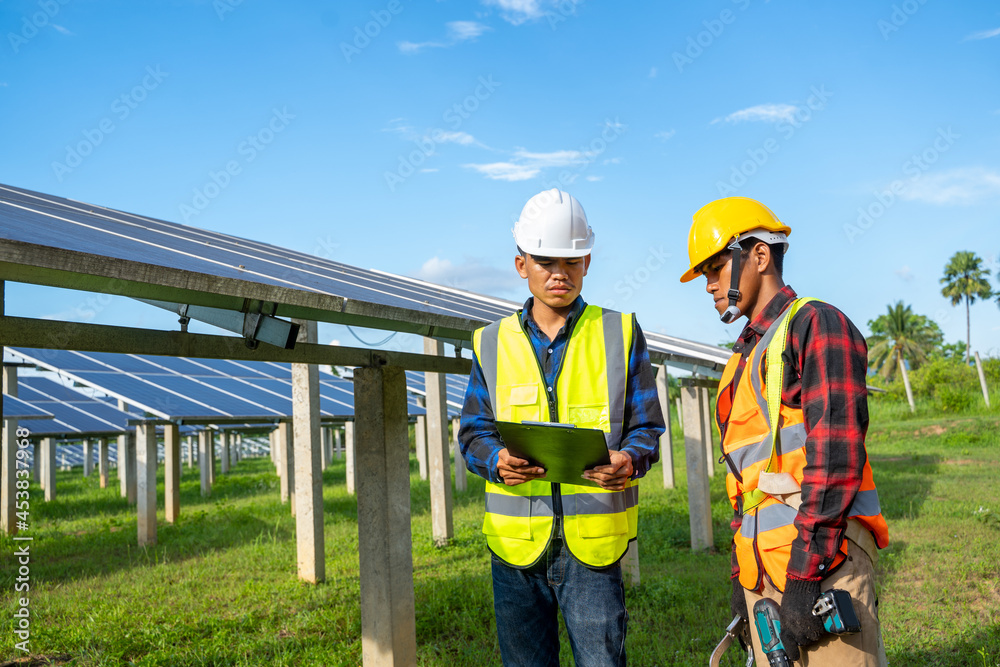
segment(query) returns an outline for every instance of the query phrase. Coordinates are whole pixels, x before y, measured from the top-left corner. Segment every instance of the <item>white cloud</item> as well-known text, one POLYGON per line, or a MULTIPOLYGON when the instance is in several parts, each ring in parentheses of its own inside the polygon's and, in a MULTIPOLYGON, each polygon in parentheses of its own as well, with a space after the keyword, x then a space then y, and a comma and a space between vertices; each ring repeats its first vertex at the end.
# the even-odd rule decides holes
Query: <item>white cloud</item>
POLYGON ((538 19, 544 15, 540 0, 484 0, 484 4, 492 6, 496 6, 500 8, 503 19, 514 25, 520 25, 528 21, 538 19))
POLYGON ((603 180, 604 177, 602 176, 588 175, 585 179, 590 182, 595 182, 603 180))
POLYGON ((602 160, 602 164, 606 165, 611 164, 619 164, 623 161, 621 157, 615 157, 613 158, 609 158, 602 160))
POLYGON ((987 39, 1000 36, 1000 28, 995 28, 995 29, 976 32, 965 37, 963 41, 987 39))
POLYGON ((914 274, 908 265, 905 265, 899 269, 895 270, 894 273, 903 280, 907 282, 911 282, 914 278, 914 274))
POLYGON ((73 35, 75 34, 63 26, 56 24, 52 24, 53 28, 60 33, 66 35, 73 35))
POLYGON ((457 131, 450 132, 442 131, 431 132, 430 138, 439 143, 456 143, 462 145, 473 145, 477 144, 475 138, 471 135, 465 132, 457 131))
POLYGON ((446 24, 448 31, 449 37, 456 42, 474 39, 490 29, 488 26, 474 21, 454 21, 446 24))
POLYGON ((382 131, 397 134, 405 141, 415 141, 421 145, 451 143, 467 146, 476 146, 484 148, 489 148, 478 141, 470 134, 460 131, 448 131, 437 128, 429 129, 419 133, 403 118, 396 118, 389 121, 382 131))
POLYGON ((414 55, 425 49, 432 48, 447 48, 466 41, 473 40, 492 28, 474 21, 453 21, 445 24, 449 41, 434 41, 420 42, 402 41, 397 43, 400 52, 409 55, 414 55))
POLYGON ((985 199, 1000 196, 1000 173, 980 167, 974 168, 960 168, 947 171, 923 175, 918 179, 907 184, 900 195, 901 199, 943 205, 969 205, 985 199))
POLYGON ((675 135, 676 131, 672 129, 668 131, 661 131, 654 134, 654 137, 663 141, 667 141, 675 135))
POLYGON ((445 44, 436 42, 425 42, 417 43, 406 41, 397 42, 397 46, 400 52, 409 55, 418 53, 422 50, 428 48, 442 48, 446 46, 445 44))
POLYGON ((794 113, 798 110, 797 106, 786 104, 762 104, 734 112, 723 118, 713 120, 712 123, 723 121, 732 123, 761 121, 770 122, 791 121, 794 117, 794 113))
POLYGON ((648 77, 651 78, 656 78, 658 74, 658 68, 656 67, 651 67, 648 77))
POLYGON ((421 173, 432 173, 437 172, 440 170, 437 168, 423 168, 418 171, 421 173))
MULTIPOLYGON (((466 257, 457 264, 448 259, 435 256, 424 263, 413 277, 433 283, 486 294, 501 295, 520 292, 520 279, 512 266, 508 269, 498 268, 479 258, 466 257)), ((512 257, 515 252, 512 238, 510 249, 512 257)))
POLYGON ((519 147, 514 152, 512 160, 508 161, 485 164, 466 164, 462 166, 474 170, 493 180, 518 181, 531 179, 538 175, 542 169, 586 164, 593 159, 593 154, 576 150, 564 150, 542 153, 529 151, 519 147))
POLYGON ((509 162, 498 162, 486 164, 464 164, 463 167, 475 170, 488 178, 492 180, 517 181, 528 180, 535 177, 540 173, 540 169, 509 162))

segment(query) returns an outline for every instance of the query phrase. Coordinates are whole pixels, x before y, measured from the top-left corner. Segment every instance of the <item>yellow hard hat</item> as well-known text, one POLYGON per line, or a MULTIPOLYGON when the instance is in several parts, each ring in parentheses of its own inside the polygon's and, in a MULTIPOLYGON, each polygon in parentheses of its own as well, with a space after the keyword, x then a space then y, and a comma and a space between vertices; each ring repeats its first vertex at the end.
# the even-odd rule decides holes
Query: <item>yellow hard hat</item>
POLYGON ((688 241, 689 269, 680 277, 680 282, 688 282, 697 277, 696 267, 708 259, 725 249, 732 239, 738 235, 746 236, 748 232, 759 232, 751 234, 771 243, 785 241, 784 237, 791 233, 791 229, 780 221, 771 210, 756 200, 744 197, 728 197, 713 201, 699 209, 694 215, 688 241))

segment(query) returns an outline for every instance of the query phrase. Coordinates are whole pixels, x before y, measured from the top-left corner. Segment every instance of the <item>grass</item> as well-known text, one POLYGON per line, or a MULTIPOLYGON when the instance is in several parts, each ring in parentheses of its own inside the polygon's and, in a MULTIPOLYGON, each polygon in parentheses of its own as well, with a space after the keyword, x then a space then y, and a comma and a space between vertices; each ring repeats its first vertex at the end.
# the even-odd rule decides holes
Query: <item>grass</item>
MULTIPOLYGON (((337 460, 324 474, 326 583, 311 586, 296 580, 294 520, 278 497, 278 482, 269 459, 247 459, 218 481, 209 500, 200 497, 197 469, 183 469, 180 522, 166 525, 160 510, 157 546, 137 549, 135 513, 119 495, 115 475, 105 490, 76 470, 58 473, 56 501, 47 503, 32 484, 31 517, 32 655, 63 655, 63 665, 358 665, 362 661, 358 601, 356 501, 345 492, 343 462, 337 460)), ((916 418, 877 421, 870 430, 869 451, 893 543, 880 555, 880 610, 891 665, 998 667, 1000 660, 1000 506, 994 489, 1000 474, 1000 419, 990 413, 945 419, 916 418)), ((729 513, 721 469, 711 481, 715 550, 707 554, 690 552, 683 450, 675 446, 677 489, 663 490, 661 465, 655 466, 642 486, 640 532, 641 586, 628 589, 630 662, 634 665, 704 665, 728 618, 729 513)), ((428 486, 411 465, 411 498, 418 660, 419 665, 498 665, 488 557, 481 531, 483 482, 470 476, 469 491, 455 496, 455 539, 443 550, 432 545, 428 486)), ((24 656, 13 648, 15 542, 0 536, 0 662, 24 656)), ((743 665, 733 649, 722 664, 743 665)), ((563 664, 572 664, 568 642, 563 642, 563 664)))

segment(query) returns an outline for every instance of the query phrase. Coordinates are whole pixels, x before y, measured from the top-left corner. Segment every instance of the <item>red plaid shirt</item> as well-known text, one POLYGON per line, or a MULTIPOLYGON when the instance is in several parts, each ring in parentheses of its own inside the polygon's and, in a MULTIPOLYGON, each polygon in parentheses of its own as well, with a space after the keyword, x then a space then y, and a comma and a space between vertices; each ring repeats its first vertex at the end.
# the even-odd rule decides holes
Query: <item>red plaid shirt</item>
MULTIPOLYGON (((841 311, 825 303, 813 301, 802 306, 791 324, 789 345, 784 354, 785 362, 781 399, 786 406, 803 409, 807 436, 805 445, 806 463, 802 485, 802 503, 795 521, 799 536, 793 542, 787 572, 788 578, 819 581, 827 575, 844 536, 848 512, 860 487, 867 454, 864 442, 869 420, 867 405, 867 344, 861 333, 841 311)), ((760 338, 797 295, 786 285, 772 299, 758 316, 746 326, 732 349, 742 357, 730 390, 735 391, 749 355, 760 338)), ((724 437, 728 416, 718 415, 724 437)), ((732 523, 734 530, 740 530, 741 518, 737 513, 732 523)), ((733 555, 733 576, 738 576, 738 566, 733 555)))

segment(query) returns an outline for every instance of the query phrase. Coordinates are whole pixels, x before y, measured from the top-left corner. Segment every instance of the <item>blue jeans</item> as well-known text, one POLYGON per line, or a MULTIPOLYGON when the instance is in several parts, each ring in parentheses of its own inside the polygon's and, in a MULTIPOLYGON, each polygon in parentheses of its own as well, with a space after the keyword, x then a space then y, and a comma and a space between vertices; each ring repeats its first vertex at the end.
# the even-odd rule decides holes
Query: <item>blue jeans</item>
POLYGON ((620 565, 594 570, 583 565, 573 557, 560 539, 553 539, 546 553, 535 565, 525 569, 511 567, 493 554, 492 565, 494 601, 499 644, 504 665, 508 667, 559 667, 558 610, 562 612, 577 667, 624 667, 626 663, 625 642, 628 616, 625 605, 620 565))

